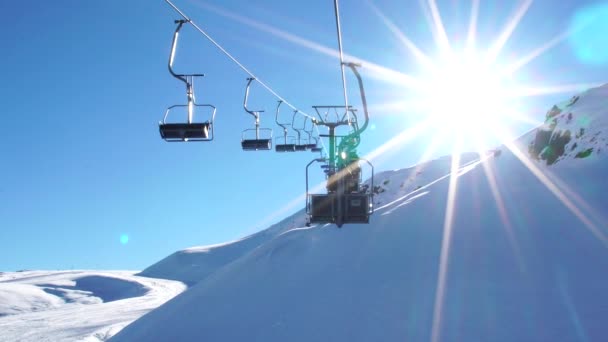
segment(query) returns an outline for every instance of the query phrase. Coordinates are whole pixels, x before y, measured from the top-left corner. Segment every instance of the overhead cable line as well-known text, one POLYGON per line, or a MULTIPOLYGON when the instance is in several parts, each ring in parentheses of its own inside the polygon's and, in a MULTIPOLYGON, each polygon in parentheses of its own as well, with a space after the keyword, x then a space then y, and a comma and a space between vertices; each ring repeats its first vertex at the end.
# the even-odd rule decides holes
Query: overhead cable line
POLYGON ((252 78, 253 78, 262 86, 273 95, 283 102, 285 104, 290 107, 294 110, 297 110, 301 114, 312 119, 316 119, 314 117, 300 110, 290 103, 276 92, 269 86, 261 80, 256 76, 233 56, 217 42, 194 22, 182 11, 169 0, 164 0, 168 4, 180 15, 189 23, 203 35, 225 55, 231 60, 252 78))

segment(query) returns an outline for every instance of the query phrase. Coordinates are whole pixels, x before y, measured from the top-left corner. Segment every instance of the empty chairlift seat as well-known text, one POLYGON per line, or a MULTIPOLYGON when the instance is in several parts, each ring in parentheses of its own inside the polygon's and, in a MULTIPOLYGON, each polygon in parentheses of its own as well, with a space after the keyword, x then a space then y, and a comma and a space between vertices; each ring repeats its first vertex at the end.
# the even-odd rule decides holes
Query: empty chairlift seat
MULTIPOLYGON (((209 141, 213 140, 213 121, 215 117, 216 110, 215 106, 208 104, 194 104, 193 108, 199 109, 208 108, 205 116, 210 115, 211 120, 192 122, 167 122, 167 118, 173 108, 183 108, 188 110, 189 106, 187 105, 173 105, 166 110, 164 118, 159 124, 159 130, 161 137, 165 140, 170 142, 181 141, 185 142, 204 141, 209 141)), ((189 117, 190 117, 190 114, 184 113, 189 117)), ((187 121, 195 121, 190 119, 187 121)))
POLYGON ((335 218, 336 212, 335 208, 336 202, 336 194, 319 194, 317 195, 310 195, 309 209, 310 219, 310 223, 331 223, 335 222, 335 218))
MULTIPOLYGON (((332 193, 328 194, 320 194, 310 195, 309 204, 309 215, 311 223, 334 223, 338 221, 338 203, 336 194, 332 193)), ((342 203, 343 223, 369 223, 369 218, 371 214, 370 198, 370 194, 345 194, 342 198, 342 203)))
MULTIPOLYGON (((286 133, 283 136, 275 138, 275 151, 278 152, 295 152, 296 150, 295 146, 296 146, 294 137, 292 136, 287 136, 286 133)), ((280 126, 284 127, 281 123, 280 124, 277 119, 277 122, 280 126)))
POLYGON ((295 152, 296 150, 295 144, 275 144, 275 151, 278 152, 295 152))
POLYGON ((198 77, 203 77, 205 74, 179 74, 174 72, 173 67, 173 63, 176 51, 179 33, 183 25, 190 21, 185 20, 178 20, 174 22, 178 24, 174 34, 168 64, 168 68, 171 75, 186 85, 187 104, 177 105, 173 105, 166 109, 163 119, 159 124, 159 130, 161 137, 165 140, 170 142, 181 141, 209 141, 213 140, 213 122, 215 117, 216 109, 213 105, 207 104, 196 104, 194 98, 194 79, 198 77), (177 120, 173 118, 167 123, 167 118, 170 112, 175 108, 185 110, 186 121, 177 120), (209 109, 210 119, 202 120, 195 121, 195 111, 198 109, 209 109))
POLYGON ((272 147, 272 140, 270 139, 245 139, 247 140, 242 140, 241 144, 243 149, 248 151, 251 150, 270 150, 272 147))
POLYGON ((243 103, 243 107, 246 112, 254 118, 255 128, 243 130, 241 144, 243 151, 247 151, 272 150, 272 129, 268 128, 259 128, 260 116, 263 110, 252 110, 247 107, 247 103, 249 95, 250 84, 256 79, 251 77, 247 79, 247 84, 243 103))
POLYGON ((241 143, 242 149, 246 151, 271 150, 272 148, 272 130, 265 128, 257 129, 257 134, 255 129, 250 129, 243 131, 241 143))
POLYGON ((370 196, 366 194, 349 194, 345 196, 345 216, 344 223, 369 223, 369 217, 371 213, 370 200, 370 196))

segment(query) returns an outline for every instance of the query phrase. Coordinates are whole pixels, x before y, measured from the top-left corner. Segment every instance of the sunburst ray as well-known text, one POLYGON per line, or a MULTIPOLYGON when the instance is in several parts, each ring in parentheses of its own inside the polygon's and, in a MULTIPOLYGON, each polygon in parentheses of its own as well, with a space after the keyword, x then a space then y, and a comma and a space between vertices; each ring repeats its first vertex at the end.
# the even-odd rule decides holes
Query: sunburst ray
POLYGON ((471 15, 469 24, 468 28, 466 45, 467 51, 471 52, 475 49, 476 43, 477 25, 479 13, 479 0, 473 0, 471 8, 471 15))
POLYGON ((528 10, 534 0, 524 0, 516 10, 512 17, 507 23, 505 27, 497 39, 488 52, 487 56, 488 62, 493 62, 498 56, 508 40, 511 36, 528 10))
POLYGON ((505 141, 505 145, 528 169, 566 208, 576 217, 577 217, 590 232, 608 248, 608 238, 597 225, 588 218, 586 214, 582 212, 578 206, 570 200, 558 186, 548 177, 528 158, 525 155, 512 141, 505 141))
POLYGON ((560 34, 539 46, 531 52, 508 66, 503 70, 503 75, 511 75, 531 62, 540 56, 547 51, 556 46, 566 39, 571 33, 568 31, 560 34))
MULTIPOLYGON (((518 264, 520 271, 524 272, 527 268, 517 241, 512 223, 506 208, 506 206, 497 181, 493 165, 489 162, 489 158, 494 158, 494 152, 489 157, 487 154, 481 164, 488 183, 499 214, 499 216, 504 228, 512 250, 518 264)), ((513 134, 506 133, 501 136, 506 136, 511 137, 513 134)), ((477 152, 481 155, 485 152, 480 150, 477 152)), ((478 142, 479 146, 483 142, 478 142)))
POLYGON ((422 52, 420 48, 413 43, 387 16, 376 6, 370 1, 367 2, 374 12, 383 22, 390 31, 401 41, 416 58, 423 66, 432 70, 436 70, 436 66, 434 63, 427 55, 422 52))
MULTIPOLYGON (((296 35, 277 28, 271 25, 248 18, 229 11, 214 5, 203 2, 197 2, 197 5, 224 17, 235 21, 258 30, 272 35, 276 37, 297 45, 333 58, 338 58, 339 54, 338 50, 326 46, 296 35)), ((420 87, 420 82, 416 77, 391 69, 361 58, 351 55, 345 54, 344 57, 346 60, 364 65, 369 72, 366 74, 372 77, 377 78, 387 82, 401 85, 410 88, 416 88, 420 87)))
POLYGON ((430 13, 432 20, 432 31, 437 45, 444 56, 449 56, 451 53, 451 49, 449 39, 443 23, 439 9, 435 0, 428 0, 427 2, 430 13))
POLYGON ((440 338, 440 332, 443 314, 443 305, 445 301, 446 293, 448 266, 453 228, 457 187, 458 172, 460 161, 459 146, 459 142, 456 142, 454 152, 452 156, 451 170, 448 191, 443 229, 443 233, 440 252, 440 257, 438 271, 438 275, 434 305, 432 329, 431 332, 431 342, 439 342, 440 338))

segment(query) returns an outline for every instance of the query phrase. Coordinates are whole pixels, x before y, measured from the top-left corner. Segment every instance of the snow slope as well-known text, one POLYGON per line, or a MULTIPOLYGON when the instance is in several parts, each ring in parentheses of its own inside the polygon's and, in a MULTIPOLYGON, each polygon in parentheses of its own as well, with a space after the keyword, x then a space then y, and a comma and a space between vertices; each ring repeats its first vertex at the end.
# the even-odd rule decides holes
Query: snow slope
MULTIPOLYGON (((550 139, 540 138, 548 128, 544 127, 529 133, 515 143, 520 148, 513 153, 504 145, 496 157, 485 156, 479 161, 459 168, 452 225, 445 229, 447 202, 450 178, 444 176, 451 163, 449 157, 432 161, 420 167, 383 173, 376 177, 383 189, 376 198, 378 209, 369 225, 348 225, 340 229, 327 225, 303 228, 300 212, 269 231, 231 244, 185 251, 188 256, 183 265, 176 255, 169 257, 164 266, 180 268, 175 278, 184 277, 192 263, 203 265, 204 271, 189 279, 197 285, 130 325, 114 337, 111 341, 199 341, 425 341, 604 341, 608 333, 607 315, 608 311, 608 249, 606 207, 608 200, 608 160, 599 146, 587 157, 576 156, 575 151, 588 150, 599 139, 604 142, 607 126, 608 86, 582 94, 551 128, 550 139), (555 139, 554 131, 579 128, 584 124, 592 138, 566 141, 563 154, 551 163, 534 152, 536 148, 545 153, 555 139)), ((170 273, 160 262, 152 273, 170 273)))
MULTIPOLYGON (((281 234, 298 227, 304 227, 306 220, 305 210, 302 210, 264 230, 246 237, 239 240, 217 245, 193 247, 178 251, 145 269, 137 275, 149 277, 170 279, 177 280, 192 285, 204 279, 215 271, 242 257, 281 234)), ((405 170, 385 171, 376 175, 376 180, 377 195, 374 202, 377 207, 385 205, 388 200, 393 200, 411 192, 417 188, 449 173, 451 165, 451 158, 445 157, 434 161, 421 164, 405 170)), ((479 159, 479 155, 475 153, 470 153, 463 156, 461 163, 466 164, 479 159)))
POLYGON ((251 235, 239 240, 223 244, 210 246, 194 247, 176 252, 164 259, 142 271, 138 275, 147 277, 171 279, 180 281, 190 285, 194 284, 205 278, 214 271, 232 262, 241 257, 248 252, 265 243, 280 233, 295 227, 304 225, 305 219, 304 211, 302 211, 278 223, 263 231, 251 235))
POLYGON ((182 283, 161 279, 153 279, 134 276, 134 272, 120 271, 26 271, 18 272, 0 273, 0 341, 105 341, 126 325, 183 291, 186 287, 182 283))
MULTIPOLYGON (((551 163, 535 154, 534 145, 544 151, 555 140, 538 138, 548 127, 541 127, 515 142, 520 149, 513 153, 504 145, 496 155, 459 167, 452 225, 445 229, 447 202, 450 178, 444 176, 451 162, 449 157, 431 161, 421 167, 382 173, 377 178, 383 189, 376 198, 378 208, 370 225, 346 225, 341 230, 329 225, 303 227, 300 212, 249 245, 241 241, 212 248, 189 249, 188 262, 206 262, 204 271, 197 275, 198 282, 187 291, 130 325, 114 337, 111 341, 247 341, 604 341, 608 335, 608 237, 606 208, 608 201, 608 159, 598 146, 590 156, 576 157, 577 148, 587 150, 606 135, 592 133, 595 138, 567 141, 564 153, 551 163)), ((563 130, 575 125, 566 113, 586 119, 576 124, 586 125, 588 132, 607 132, 608 90, 606 86, 582 94, 553 128, 563 130)), ((179 267, 180 260, 174 256, 166 266, 179 267)))

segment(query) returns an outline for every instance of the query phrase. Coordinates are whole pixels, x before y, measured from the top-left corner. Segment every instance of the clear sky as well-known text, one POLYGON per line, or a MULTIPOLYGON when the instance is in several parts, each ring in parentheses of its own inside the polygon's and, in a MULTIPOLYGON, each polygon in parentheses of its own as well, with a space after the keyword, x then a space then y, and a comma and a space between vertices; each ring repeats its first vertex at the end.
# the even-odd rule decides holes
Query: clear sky
MULTIPOLYGON (((185 103, 184 86, 169 75, 166 64, 177 14, 162 0, 52 1, 25 0, 0 2, 1 36, 0 79, 3 130, 0 139, 0 270, 91 268, 114 269, 141 269, 177 250, 191 246, 223 242, 255 232, 304 207, 304 200, 293 202, 305 191, 304 167, 316 155, 308 153, 243 152, 240 148, 241 131, 252 127, 252 118, 241 109, 247 75, 190 26, 183 27, 175 64, 177 71, 207 74, 196 86, 197 101, 217 106, 216 139, 210 143, 166 143, 160 138, 157 125, 168 105, 185 103)), ((438 13, 453 52, 463 48, 468 40, 472 10, 477 13, 475 47, 484 51, 502 40, 495 65, 520 65, 509 77, 509 82, 528 87, 524 94, 509 101, 531 122, 502 119, 515 136, 540 121, 551 104, 566 99, 588 85, 608 82, 607 2, 592 1, 359 1, 341 2, 344 53, 361 60, 371 114, 371 127, 363 136, 360 155, 371 153, 395 136, 418 125, 426 118, 417 101, 424 97, 406 79, 426 79, 422 60, 408 41, 432 61, 442 60, 441 31, 431 29, 438 13)), ((343 104, 338 60, 322 48, 337 49, 332 0, 296 1, 175 0, 175 4, 275 91, 303 111, 312 114, 312 104, 343 104)), ((373 160, 377 170, 407 167, 420 160, 449 153, 453 141, 447 140, 425 155, 437 135, 433 128, 414 138, 397 144, 373 160)), ((273 116, 277 99, 256 84, 252 85, 250 107, 266 109, 261 125, 277 130, 273 116)), ((354 77, 348 75, 349 93, 355 105, 359 105, 354 77)), ((314 181, 322 180, 319 168, 312 168, 314 181)), ((485 138, 484 147, 491 148, 499 141, 485 138)), ((462 115, 456 107, 452 116, 462 115)))

